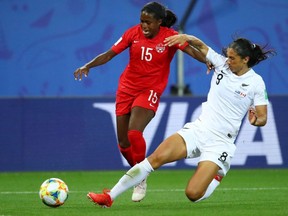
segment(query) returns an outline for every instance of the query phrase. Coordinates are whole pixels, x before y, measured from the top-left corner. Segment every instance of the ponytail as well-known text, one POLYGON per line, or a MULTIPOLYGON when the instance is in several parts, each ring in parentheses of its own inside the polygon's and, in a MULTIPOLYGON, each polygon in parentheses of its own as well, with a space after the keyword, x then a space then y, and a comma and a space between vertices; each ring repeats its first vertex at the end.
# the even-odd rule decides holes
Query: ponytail
POLYGON ((174 25, 177 21, 177 17, 171 10, 167 9, 166 10, 166 17, 162 19, 162 22, 161 26, 167 27, 169 28, 174 25))
MULTIPOLYGON (((275 51, 271 49, 267 49, 267 45, 266 45, 262 47, 260 45, 253 43, 250 41, 244 38, 238 38, 233 41, 228 47, 228 48, 232 48, 240 57, 244 58, 248 56, 249 58, 247 65, 250 68, 256 65, 262 61, 267 59, 269 56, 273 56, 277 54, 276 53, 275 51)), ((223 48, 223 53, 226 57, 227 55, 227 48, 223 48)))

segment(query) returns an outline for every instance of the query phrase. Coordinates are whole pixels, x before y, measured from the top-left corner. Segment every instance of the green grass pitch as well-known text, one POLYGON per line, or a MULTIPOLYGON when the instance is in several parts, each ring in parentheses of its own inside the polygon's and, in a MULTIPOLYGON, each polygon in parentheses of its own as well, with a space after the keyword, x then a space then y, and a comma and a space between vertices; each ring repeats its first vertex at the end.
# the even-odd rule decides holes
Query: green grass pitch
POLYGON ((186 197, 184 191, 187 181, 195 170, 166 170, 162 169, 151 174, 148 179, 148 189, 146 198, 141 203, 133 203, 131 200, 132 189, 130 189, 116 199, 112 207, 108 209, 103 209, 92 204, 86 197, 88 191, 100 192, 104 188, 111 188, 126 171, 64 172, 36 172, 0 173, 0 216, 12 216, 17 215, 22 216, 29 215, 46 216, 44 215, 63 216, 79 216, 83 215, 106 216, 110 215, 117 216, 165 216, 169 215, 174 216, 184 216, 189 215, 206 216, 259 216, 284 216, 288 215, 288 169, 231 169, 220 185, 209 199, 198 203, 192 203, 186 197), (41 184, 44 180, 51 177, 55 177, 63 179, 69 187, 70 192, 69 197, 65 204, 58 208, 51 208, 44 205, 39 198, 38 191, 41 184))

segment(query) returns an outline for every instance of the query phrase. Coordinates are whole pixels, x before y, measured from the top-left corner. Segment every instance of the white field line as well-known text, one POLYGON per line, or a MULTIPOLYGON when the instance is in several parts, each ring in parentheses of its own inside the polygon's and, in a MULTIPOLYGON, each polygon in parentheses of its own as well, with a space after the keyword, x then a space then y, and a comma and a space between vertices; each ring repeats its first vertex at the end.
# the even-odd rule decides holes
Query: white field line
MULTIPOLYGON (((263 191, 268 190, 266 191, 275 190, 288 190, 288 187, 263 187, 259 188, 219 188, 216 190, 221 191, 263 191)), ((9 191, 0 191, 0 195, 13 194, 36 194, 39 192, 35 191, 15 191, 17 192, 9 191)), ((146 191, 151 192, 184 192, 184 189, 149 189, 146 191)), ((69 193, 86 193, 89 191, 69 191, 69 193)))

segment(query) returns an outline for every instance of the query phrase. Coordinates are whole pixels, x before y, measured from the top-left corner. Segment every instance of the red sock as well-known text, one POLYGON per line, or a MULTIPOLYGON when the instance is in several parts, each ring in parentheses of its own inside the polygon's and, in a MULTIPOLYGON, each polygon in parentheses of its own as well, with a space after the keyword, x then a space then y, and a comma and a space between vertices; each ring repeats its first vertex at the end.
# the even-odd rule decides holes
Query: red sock
POLYGON ((221 181, 223 178, 224 177, 218 174, 213 178, 219 182, 221 182, 221 181))
POLYGON ((120 151, 123 156, 127 161, 131 167, 135 165, 136 164, 133 159, 133 157, 132 146, 130 146, 127 148, 122 148, 118 143, 118 147, 120 151))
POLYGON ((139 163, 145 159, 146 153, 146 143, 142 132, 137 130, 129 130, 128 133, 128 138, 130 143, 132 147, 134 161, 135 163, 139 163))

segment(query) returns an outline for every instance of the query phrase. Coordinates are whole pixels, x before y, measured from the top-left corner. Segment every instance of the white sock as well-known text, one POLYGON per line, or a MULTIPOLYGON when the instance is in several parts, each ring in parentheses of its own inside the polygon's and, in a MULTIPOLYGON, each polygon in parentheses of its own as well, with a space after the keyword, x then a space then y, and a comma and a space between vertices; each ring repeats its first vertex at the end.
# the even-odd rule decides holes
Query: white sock
POLYGON ((147 158, 138 164, 134 165, 131 169, 127 171, 127 173, 123 176, 121 178, 115 186, 111 189, 110 194, 112 200, 115 200, 117 196, 118 196, 130 188, 138 184, 142 181, 154 170, 149 162, 147 159, 147 158))
POLYGON ((217 187, 220 183, 220 182, 215 179, 213 179, 211 183, 209 185, 204 195, 199 199, 194 202, 199 202, 209 197, 217 187))

